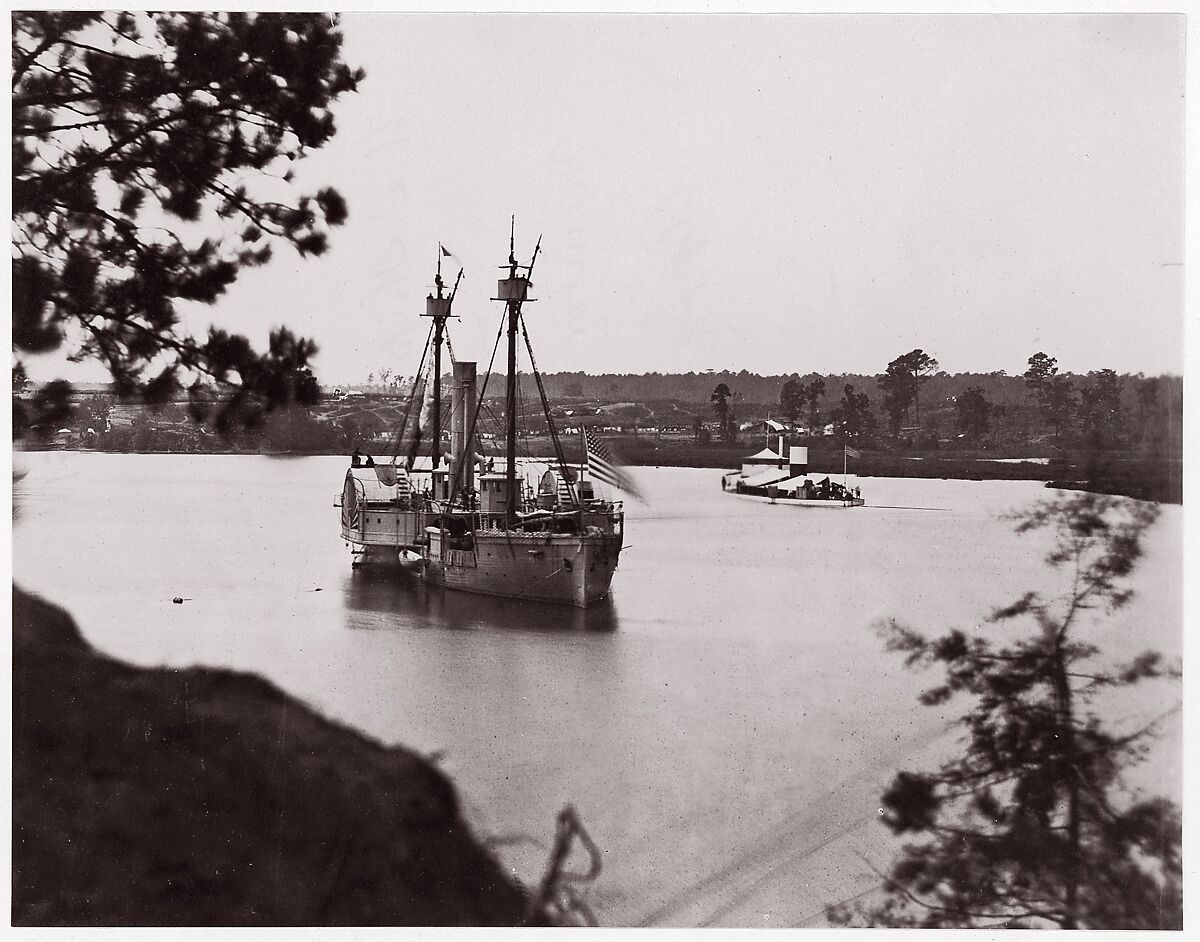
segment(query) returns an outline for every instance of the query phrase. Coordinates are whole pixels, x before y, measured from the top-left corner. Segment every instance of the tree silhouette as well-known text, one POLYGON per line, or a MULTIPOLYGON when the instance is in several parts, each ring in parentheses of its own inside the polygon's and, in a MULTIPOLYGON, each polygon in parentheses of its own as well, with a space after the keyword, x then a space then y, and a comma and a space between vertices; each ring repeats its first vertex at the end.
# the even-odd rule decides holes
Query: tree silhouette
POLYGON ((1051 357, 1043 352, 1039 352, 1028 358, 1028 368, 1024 375, 1027 387, 1036 392, 1052 377, 1058 373, 1057 362, 1056 358, 1051 357))
POLYGON ((902 423, 907 417, 909 408, 915 405, 916 421, 920 423, 919 400, 919 389, 928 377, 938 370, 939 362, 918 348, 890 362, 885 373, 877 382, 884 395, 881 407, 888 416, 890 428, 893 434, 898 433, 902 423))
POLYGON ((805 394, 806 390, 805 386, 797 377, 786 380, 781 390, 779 404, 781 413, 793 424, 803 412, 806 398, 805 394))
POLYGON ((1136 795, 1123 780, 1122 772, 1143 754, 1154 725, 1118 733, 1103 723, 1091 704, 1098 693, 1177 673, 1149 650, 1125 664, 1097 663, 1102 650, 1082 636, 1094 611, 1119 609, 1133 595, 1124 584, 1139 558, 1142 535, 1158 514, 1154 505, 1086 493, 1038 505, 1018 519, 1018 533, 1053 527, 1057 540, 1046 562, 1071 573, 1070 588, 1060 600, 1047 600, 1032 591, 992 614, 990 625, 1028 621, 1031 630, 1008 641, 958 629, 932 640, 894 621, 880 626, 890 649, 906 654, 908 665, 939 665, 946 680, 922 694, 921 702, 937 707, 960 695, 969 699, 964 752, 931 773, 900 773, 883 797, 884 822, 894 833, 923 836, 922 842, 906 843, 886 874, 880 899, 829 908, 828 917, 837 925, 945 927, 1181 928, 1181 822, 1178 808, 1166 800, 1136 795))
MULTIPOLYGON (((283 329, 273 332, 266 353, 256 353, 244 337, 213 328, 202 341, 180 329, 178 302, 213 303, 245 268, 267 262, 274 243, 288 243, 303 256, 323 252, 329 229, 347 219, 345 202, 332 188, 301 196, 291 188, 291 163, 327 143, 336 131, 330 108, 340 96, 355 89, 363 74, 340 61, 341 38, 327 14, 40 12, 13 13, 13 347, 15 358, 67 347, 72 359, 97 359, 108 368, 116 393, 161 403, 187 384, 198 390, 203 378, 235 387, 217 416, 218 426, 257 422, 265 411, 288 402, 314 402, 319 392, 307 364, 316 347, 283 329)), ((69 387, 51 384, 23 418, 36 425, 39 410, 65 401, 69 387)), ((206 399, 197 395, 194 411, 204 414, 206 399)))
POLYGON ((815 434, 820 418, 818 407, 820 398, 825 395, 826 387, 824 378, 819 376, 804 386, 804 396, 808 409, 808 425, 810 434, 815 434))
POLYGON ((727 442, 731 439, 732 410, 730 404, 730 400, 733 395, 726 383, 722 382, 717 385, 710 396, 714 411, 719 421, 723 440, 727 442))
POLYGON ((1123 411, 1121 403, 1122 380, 1111 368, 1098 371, 1088 371, 1089 384, 1081 388, 1079 408, 1081 430, 1088 445, 1099 450, 1108 447, 1120 440, 1123 424, 1123 411))
POLYGON ((902 358, 890 362, 884 375, 878 378, 877 384, 883 394, 880 407, 888 419, 888 427, 892 435, 897 435, 916 396, 916 384, 912 374, 902 358))
POLYGON ((1063 429, 1076 408, 1073 382, 1058 373, 1057 360, 1039 351, 1029 358, 1025 379, 1031 395, 1035 397, 1043 418, 1053 426, 1056 439, 1061 439, 1063 429))
POLYGON ((913 378, 915 416, 918 426, 920 422, 920 415, 919 398, 920 388, 929 376, 937 372, 940 365, 938 361, 920 349, 915 349, 903 358, 912 372, 913 378))
POLYGON ((864 393, 856 393, 853 384, 846 384, 839 404, 835 409, 832 416, 836 431, 843 440, 860 438, 871 434, 874 430, 874 417, 871 412, 869 397, 864 393))
POLYGON ((816 428, 819 419, 818 404, 826 389, 824 377, 817 376, 807 384, 794 377, 785 382, 780 397, 781 412, 792 422, 807 411, 807 421, 810 434, 816 428))
POLYGON ((1138 408, 1138 420, 1139 434, 1142 442, 1151 436, 1153 427, 1152 422, 1157 413, 1161 410, 1161 381, 1157 378, 1149 378, 1142 382, 1137 388, 1136 396, 1138 408))
POLYGON ((978 386, 970 386, 955 399, 958 430, 969 439, 975 441, 987 433, 990 427, 992 415, 996 408, 986 397, 982 388, 978 386))

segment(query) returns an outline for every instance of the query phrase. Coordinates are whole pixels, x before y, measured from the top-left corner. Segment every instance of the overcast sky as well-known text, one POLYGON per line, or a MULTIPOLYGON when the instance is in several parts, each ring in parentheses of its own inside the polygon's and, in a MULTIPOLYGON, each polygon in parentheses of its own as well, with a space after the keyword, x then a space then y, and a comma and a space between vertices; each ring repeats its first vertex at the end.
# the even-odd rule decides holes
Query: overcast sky
MULTIPOLYGON (((1029 355, 1044 350, 1069 371, 1183 372, 1183 17, 1167 15, 945 16, 359 15, 344 15, 345 59, 368 72, 359 92, 338 106, 338 137, 302 165, 297 177, 310 189, 333 183, 347 199, 351 215, 326 256, 313 262, 282 249, 267 268, 247 273, 219 304, 216 319, 260 339, 280 322, 318 340, 318 374, 325 383, 356 382, 382 367, 413 373, 429 322, 419 317, 442 241, 467 266, 452 332, 458 357, 488 361, 501 308, 489 299, 507 253, 509 218, 515 212, 519 256, 527 259, 539 234, 543 239, 527 321, 543 371, 881 372, 892 358, 920 346, 949 371, 1024 371, 1029 355)), ((201 330, 212 311, 189 311, 187 324, 201 330)))

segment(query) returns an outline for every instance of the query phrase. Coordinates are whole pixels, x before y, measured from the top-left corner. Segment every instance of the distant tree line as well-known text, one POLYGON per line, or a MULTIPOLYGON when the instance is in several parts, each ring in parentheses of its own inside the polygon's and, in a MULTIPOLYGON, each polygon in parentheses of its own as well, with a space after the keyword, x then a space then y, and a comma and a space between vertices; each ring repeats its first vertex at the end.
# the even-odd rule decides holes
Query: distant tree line
MULTIPOLYGON (((938 369, 938 361, 920 349, 893 359, 882 374, 814 374, 763 377, 753 374, 667 374, 621 375, 551 374, 544 377, 549 396, 557 402, 560 423, 575 412, 574 400, 628 404, 603 410, 610 419, 645 428, 664 426, 689 427, 697 444, 738 442, 738 429, 746 422, 773 416, 803 433, 889 450, 956 448, 978 449, 1039 447, 1092 453, 1137 452, 1151 459, 1178 458, 1182 448, 1182 377, 1122 375, 1108 368, 1081 375, 1059 373, 1056 360, 1041 351, 1030 357, 1025 374, 949 374, 938 369), (681 394, 699 389, 695 398, 681 394)), ((379 433, 375 426, 359 428, 336 415, 310 416, 311 427, 300 428, 295 417, 285 416, 261 429, 225 430, 233 447, 306 450, 338 449, 344 442, 379 433)), ((134 441, 124 429, 99 446, 161 451, 183 433, 160 422, 148 422, 134 441)), ((77 400, 75 417, 57 416, 41 426, 47 437, 62 423, 80 431, 103 428, 103 414, 116 401, 111 395, 103 400, 77 400)), ((32 386, 19 367, 13 374, 14 411, 20 409, 32 386)), ((187 434, 188 450, 207 449, 202 430, 187 434)), ((379 376, 400 389, 409 379, 384 369, 379 376)), ((529 434, 537 434, 542 424, 527 415, 529 434)))
POLYGON ((1005 371, 951 374, 941 370, 937 358, 918 348, 893 359, 880 374, 822 374, 760 375, 747 372, 616 374, 557 373, 544 376, 548 394, 557 398, 679 402, 714 419, 719 436, 728 441, 735 421, 771 415, 812 433, 828 431, 845 439, 870 444, 902 443, 933 448, 948 440, 980 448, 1031 442, 1091 450, 1134 449, 1178 453, 1182 446, 1182 377, 1174 376, 1147 377, 1100 369, 1082 375, 1058 372, 1057 359, 1040 350, 1029 357, 1026 373, 1010 377, 1005 371))
POLYGON ((348 452, 364 443, 370 434, 355 419, 318 414, 306 407, 294 406, 276 410, 262 422, 252 427, 243 427, 217 432, 213 423, 196 423, 191 417, 188 403, 155 404, 153 408, 139 408, 120 423, 112 418, 117 399, 113 394, 82 398, 74 406, 67 426, 75 433, 70 443, 102 451, 163 453, 288 452, 322 454, 348 452))

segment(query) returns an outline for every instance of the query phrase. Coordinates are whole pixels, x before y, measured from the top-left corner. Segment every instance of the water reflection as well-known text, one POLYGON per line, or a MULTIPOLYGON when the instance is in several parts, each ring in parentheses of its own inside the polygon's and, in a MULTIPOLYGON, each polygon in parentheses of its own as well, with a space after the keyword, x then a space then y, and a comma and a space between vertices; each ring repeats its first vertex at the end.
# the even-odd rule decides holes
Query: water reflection
MULTIPOLYGON (((548 632, 574 631, 603 633, 617 631, 619 621, 611 599, 605 599, 584 609, 567 606, 493 597, 451 590, 421 582, 397 567, 375 565, 347 572, 343 586, 346 608, 351 611, 396 616, 395 623, 410 627, 428 627, 455 630, 518 630, 548 632)), ((362 628, 368 625, 355 621, 350 627, 362 628)), ((376 620, 371 625, 381 627, 376 620)))

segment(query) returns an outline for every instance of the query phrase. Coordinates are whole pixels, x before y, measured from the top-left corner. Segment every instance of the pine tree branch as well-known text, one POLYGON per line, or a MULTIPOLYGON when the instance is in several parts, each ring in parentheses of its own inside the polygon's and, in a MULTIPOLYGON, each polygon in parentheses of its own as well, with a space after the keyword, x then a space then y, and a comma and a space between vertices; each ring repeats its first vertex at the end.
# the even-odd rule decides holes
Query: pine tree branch
POLYGON ((245 216, 266 232, 279 237, 286 237, 286 231, 272 221, 267 221, 263 215, 257 212, 258 206, 264 206, 286 210, 292 208, 276 203, 254 204, 240 197, 226 186, 218 181, 214 181, 210 186, 214 191, 223 196, 245 216))
POLYGON ((154 52, 145 43, 135 36, 120 29, 119 24, 108 19, 102 19, 101 22, 112 32, 117 36, 129 42, 147 49, 148 52, 154 52))
POLYGON ((24 54, 18 64, 14 66, 12 80, 12 88, 16 88, 21 81, 31 65, 45 52, 58 41, 59 35, 55 30, 48 30, 46 35, 38 45, 24 54))
POLYGON ((117 124, 133 124, 133 120, 108 117, 68 124, 54 125, 45 127, 25 126, 14 124, 13 132, 26 134, 53 133, 68 130, 74 130, 92 127, 107 127, 117 124))
POLYGON ((995 913, 979 912, 957 907, 942 906, 923 900, 901 883, 883 873, 860 854, 859 856, 886 885, 898 891, 909 901, 931 912, 937 912, 974 919, 983 919, 998 920, 1005 924, 1017 919, 1044 918, 1056 922, 1061 921, 1061 913, 1054 909, 1041 909, 1027 908, 1022 911, 995 913))
POLYGON ((88 51, 126 61, 139 63, 151 58, 161 58, 161 56, 150 52, 143 56, 135 56, 117 52, 74 40, 63 38, 62 44, 79 50, 88 51))

